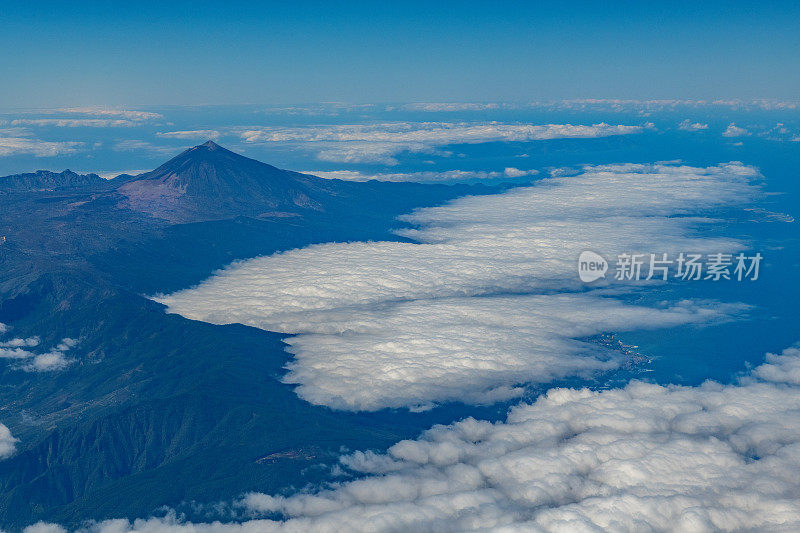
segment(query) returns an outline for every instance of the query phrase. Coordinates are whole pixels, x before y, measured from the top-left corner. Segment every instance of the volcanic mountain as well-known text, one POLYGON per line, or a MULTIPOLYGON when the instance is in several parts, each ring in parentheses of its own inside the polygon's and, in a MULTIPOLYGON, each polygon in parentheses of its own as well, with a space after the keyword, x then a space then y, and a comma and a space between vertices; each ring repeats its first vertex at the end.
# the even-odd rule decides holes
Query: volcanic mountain
POLYGON ((280 169, 236 154, 209 142, 186 151, 149 173, 105 180, 95 175, 43 171, 0 178, 0 324, 0 344, 13 345, 13 339, 38 339, 42 348, 24 348, 43 355, 67 338, 80 340, 65 356, 65 367, 47 372, 26 371, 24 358, 0 358, 0 422, 12 432, 16 453, 0 460, 0 529, 17 532, 41 519, 78 529, 89 519, 147 516, 164 505, 207 518, 211 506, 194 505, 252 491, 278 493, 288 487, 328 482, 328 469, 316 465, 337 460, 341 449, 383 449, 434 424, 452 420, 449 412, 416 413, 398 423, 396 417, 340 412, 303 402, 282 379, 289 356, 279 334, 241 326, 214 326, 166 313, 162 306, 141 295, 176 291, 198 283, 233 261, 277 253, 318 243, 397 239, 398 215, 465 196, 501 191, 498 187, 328 180, 280 169))
POLYGON ((235 216, 283 215, 306 211, 323 211, 325 201, 332 193, 329 180, 281 169, 237 154, 218 145, 211 140, 201 145, 189 149, 150 172, 133 177, 117 190, 124 198, 119 205, 173 222, 190 222, 229 218, 235 216))

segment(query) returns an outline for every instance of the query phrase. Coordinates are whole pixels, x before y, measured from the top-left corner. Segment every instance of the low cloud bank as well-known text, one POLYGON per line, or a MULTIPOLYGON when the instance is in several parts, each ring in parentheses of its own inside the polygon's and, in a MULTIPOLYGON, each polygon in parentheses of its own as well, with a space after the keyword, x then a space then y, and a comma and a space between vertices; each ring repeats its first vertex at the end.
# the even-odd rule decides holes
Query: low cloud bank
MULTIPOLYGON (((800 528, 800 420, 800 349, 790 348, 778 355, 767 355, 767 362, 732 386, 709 382, 697 387, 663 386, 634 381, 625 387, 597 392, 585 389, 553 389, 533 403, 513 407, 505 421, 494 423, 469 418, 451 425, 433 427, 417 439, 398 442, 384 454, 358 452, 341 458, 342 467, 366 477, 336 484, 326 489, 287 497, 248 493, 239 503, 253 518, 240 523, 187 523, 174 516, 137 520, 111 520, 92 524, 85 530, 94 533, 180 533, 386 531, 579 531, 794 531, 800 528), (280 513, 285 520, 260 518, 280 513)), ((63 532, 58 526, 39 524, 24 533, 63 532)))
POLYGON ((387 407, 425 408, 446 401, 487 402, 519 396, 523 385, 615 368, 625 359, 582 339, 604 332, 714 321, 740 313, 744 307, 710 302, 678 302, 653 308, 625 305, 599 288, 581 285, 576 272, 577 258, 584 249, 596 250, 611 258, 622 252, 729 252, 744 248, 744 244, 728 238, 703 238, 693 235, 693 228, 711 222, 700 213, 749 201, 759 193, 752 183, 758 172, 737 162, 706 168, 666 165, 616 165, 587 167, 577 176, 551 178, 498 195, 462 198, 443 206, 418 210, 402 219, 415 227, 398 232, 419 242, 328 243, 233 264, 192 289, 154 297, 173 313, 216 324, 237 323, 297 335, 286 340, 293 355, 285 381, 297 385, 297 394, 312 403, 353 410, 375 410, 387 407))

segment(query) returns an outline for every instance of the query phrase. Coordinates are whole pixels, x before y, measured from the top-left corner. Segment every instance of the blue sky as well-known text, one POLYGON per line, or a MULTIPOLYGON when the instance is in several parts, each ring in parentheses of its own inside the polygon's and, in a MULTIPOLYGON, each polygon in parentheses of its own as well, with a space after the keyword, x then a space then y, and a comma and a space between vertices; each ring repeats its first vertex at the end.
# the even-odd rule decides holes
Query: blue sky
POLYGON ((552 2, 491 4, 486 2, 398 3, 225 3, 219 2, 129 3, 5 2, 0 15, 1 71, 6 74, 0 92, 2 108, 74 105, 147 105, 251 103, 439 101, 527 101, 539 99, 589 97, 648 98, 795 98, 800 88, 800 35, 797 28, 800 6, 787 2, 706 2, 702 4, 673 2, 552 2))

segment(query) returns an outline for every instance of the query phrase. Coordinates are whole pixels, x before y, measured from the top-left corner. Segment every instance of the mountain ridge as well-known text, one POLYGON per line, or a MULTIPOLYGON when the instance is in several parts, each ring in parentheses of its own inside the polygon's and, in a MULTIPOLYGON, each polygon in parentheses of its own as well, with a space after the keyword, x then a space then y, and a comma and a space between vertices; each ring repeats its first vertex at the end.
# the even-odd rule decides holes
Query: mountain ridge
POLYGON ((61 172, 56 172, 45 170, 17 174, 0 177, 0 191, 9 192, 33 192, 70 189, 80 189, 100 185, 107 181, 95 173, 81 174, 66 169, 61 172))

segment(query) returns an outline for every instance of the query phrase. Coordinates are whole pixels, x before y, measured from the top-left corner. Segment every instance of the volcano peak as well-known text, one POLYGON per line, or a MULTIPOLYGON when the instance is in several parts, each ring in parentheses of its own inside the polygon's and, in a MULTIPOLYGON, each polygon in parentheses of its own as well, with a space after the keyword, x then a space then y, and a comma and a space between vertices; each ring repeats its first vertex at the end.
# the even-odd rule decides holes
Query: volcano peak
POLYGON ((175 222, 186 222, 226 218, 242 215, 252 216, 271 211, 322 210, 320 200, 327 196, 324 180, 280 169, 223 148, 212 140, 187 150, 150 172, 140 175, 118 188, 125 197, 124 206, 175 222))

